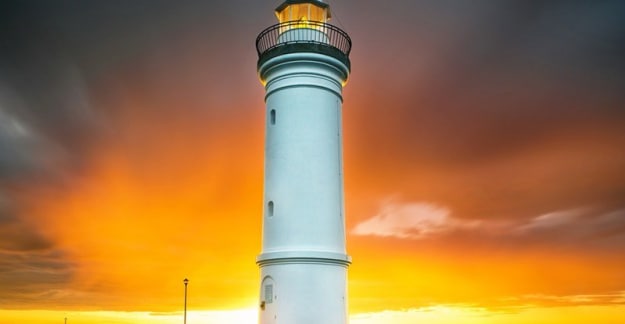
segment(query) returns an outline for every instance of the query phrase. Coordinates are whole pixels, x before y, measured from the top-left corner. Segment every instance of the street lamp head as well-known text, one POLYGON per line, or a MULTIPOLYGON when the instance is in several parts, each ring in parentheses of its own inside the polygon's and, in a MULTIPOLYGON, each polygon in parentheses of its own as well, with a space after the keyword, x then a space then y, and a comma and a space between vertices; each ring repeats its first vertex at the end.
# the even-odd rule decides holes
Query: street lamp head
POLYGON ((189 281, 186 277, 183 281, 185 285, 187 285, 189 281))

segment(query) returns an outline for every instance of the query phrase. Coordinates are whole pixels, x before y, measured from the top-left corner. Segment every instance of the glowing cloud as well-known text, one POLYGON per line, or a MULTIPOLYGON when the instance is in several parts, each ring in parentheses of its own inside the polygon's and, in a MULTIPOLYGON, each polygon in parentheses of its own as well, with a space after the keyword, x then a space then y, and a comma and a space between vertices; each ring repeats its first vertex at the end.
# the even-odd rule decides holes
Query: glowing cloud
POLYGON ((358 224, 354 228, 352 233, 358 235, 370 235, 388 237, 392 236, 399 238, 421 239, 431 235, 446 232, 460 228, 473 227, 478 225, 479 221, 466 221, 452 217, 448 208, 425 202, 401 203, 389 202, 382 207, 377 215, 358 224))
POLYGON ((518 232, 527 232, 532 230, 541 229, 546 229, 560 227, 569 224, 577 219, 584 214, 586 210, 581 208, 577 209, 574 209, 558 211, 544 214, 533 218, 527 223, 517 227, 516 230, 518 232))

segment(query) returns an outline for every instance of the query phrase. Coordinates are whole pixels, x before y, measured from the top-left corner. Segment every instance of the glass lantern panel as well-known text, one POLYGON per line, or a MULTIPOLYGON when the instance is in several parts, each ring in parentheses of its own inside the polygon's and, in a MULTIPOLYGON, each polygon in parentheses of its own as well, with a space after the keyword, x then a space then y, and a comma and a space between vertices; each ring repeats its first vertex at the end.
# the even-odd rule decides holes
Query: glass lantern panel
POLYGON ((309 3, 301 3, 299 4, 292 4, 287 6, 281 11, 277 13, 278 19, 280 23, 291 21, 310 21, 327 22, 327 8, 323 8, 309 3))
POLYGON ((291 20, 304 21, 309 21, 309 14, 310 4, 304 3, 306 4, 300 4, 292 5, 291 8, 291 20))
POLYGON ((290 6, 287 6, 281 11, 277 13, 279 23, 283 23, 289 21, 290 21, 290 6))
POLYGON ((311 4, 310 9, 310 15, 308 20, 322 22, 327 22, 327 8, 322 8, 311 4))

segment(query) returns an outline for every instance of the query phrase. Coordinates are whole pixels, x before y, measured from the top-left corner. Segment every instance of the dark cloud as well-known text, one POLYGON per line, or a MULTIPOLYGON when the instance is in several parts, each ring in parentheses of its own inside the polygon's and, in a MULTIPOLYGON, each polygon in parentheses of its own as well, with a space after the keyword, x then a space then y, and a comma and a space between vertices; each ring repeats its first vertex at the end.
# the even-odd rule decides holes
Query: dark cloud
POLYGON ((186 108, 184 114, 225 110, 226 103, 230 104, 237 85, 243 80, 254 81, 253 88, 259 90, 254 72, 253 36, 272 16, 249 15, 262 5, 255 1, 215 4, 202 1, 182 1, 175 3, 168 1, 111 1, 101 2, 63 1, 52 4, 44 1, 4 1, 0 13, 0 123, 0 179, 26 177, 39 179, 58 175, 58 169, 69 168, 75 173, 83 167, 91 152, 105 141, 116 141, 119 114, 124 114, 129 98, 134 100, 132 109, 146 114, 146 124, 155 116, 166 118, 180 116, 180 107, 186 108), (241 60, 231 60, 232 52, 245 54, 243 61, 249 63, 242 78, 241 60))
POLYGON ((42 235, 34 230, 30 224, 27 224, 15 216, 6 214, 0 214, 0 251, 28 252, 29 251, 45 250, 52 247, 53 243, 42 235))
POLYGON ((0 154, 0 179, 41 178, 58 175, 56 168, 69 167, 78 167, 82 159, 81 153, 88 145, 96 130, 95 112, 91 102, 89 85, 79 64, 76 48, 68 41, 68 35, 59 26, 60 21, 71 21, 60 17, 49 16, 59 7, 48 8, 42 3, 8 3, 3 4, 0 38, 2 38, 0 60, 0 113, 3 130, 0 134, 0 143, 4 148, 0 154))
POLYGON ((70 282, 73 272, 73 267, 66 257, 55 245, 51 240, 41 233, 31 224, 17 214, 9 200, 0 194, 0 288, 0 307, 5 308, 20 307, 38 300, 48 292, 61 290, 70 282))
MULTIPOLYGON (((249 96, 241 93, 241 87, 262 92, 255 74, 255 52, 252 44, 257 33, 272 22, 272 14, 256 15, 257 9, 266 5, 257 1, 215 3, 203 1, 63 1, 54 2, 36 1, 3 1, 0 5, 0 288, 0 306, 4 309, 32 304, 58 305, 70 300, 77 301, 76 294, 108 289, 93 286, 78 292, 67 288, 75 271, 74 265, 39 219, 24 204, 37 204, 51 196, 60 197, 76 188, 90 167, 95 153, 110 147, 128 145, 138 148, 159 145, 150 141, 156 129, 160 134, 163 125, 180 125, 192 120, 183 127, 193 135, 193 128, 206 129, 221 127, 228 115, 262 107, 262 98, 257 107, 247 104, 249 96), (231 107, 242 107, 238 112, 231 107)), ((64 216, 48 214, 61 221, 64 216)))
POLYGON ((0 250, 0 287, 0 308, 18 308, 39 303, 55 305, 59 299, 50 297, 60 297, 59 292, 63 291, 71 280, 74 270, 73 265, 67 262, 64 256, 61 252, 53 250, 43 250, 24 252, 15 252, 0 250))
POLYGON ((625 6, 618 2, 557 2, 485 1, 462 4, 455 2, 425 2, 411 3, 412 11, 398 5, 384 6, 377 15, 387 24, 367 25, 363 22, 350 22, 359 27, 352 33, 356 44, 353 56, 355 72, 362 65, 361 76, 353 78, 351 85, 371 87, 370 91, 357 91, 380 109, 360 113, 378 113, 380 118, 367 119, 381 124, 386 132, 364 134, 363 141, 374 141, 391 150, 405 149, 408 158, 422 152, 439 163, 463 163, 504 154, 537 141, 564 128, 591 122, 613 123, 616 117, 622 123, 625 113, 621 108, 625 100, 625 67, 623 39, 625 32, 625 6), (377 46, 383 46, 384 50, 372 50, 377 46))
POLYGON ((563 246, 574 249, 592 249, 607 252, 617 252, 625 248, 625 210, 602 211, 582 208, 549 213, 535 217, 524 223, 514 227, 509 239, 523 241, 523 245, 529 246, 537 245, 563 246))
POLYGON ((349 5, 338 3, 342 20, 354 41, 352 78, 346 89, 345 117, 347 145, 346 162, 360 167, 357 179, 382 172, 386 175, 372 180, 382 194, 404 193, 414 200, 434 201, 451 207, 467 217, 525 217, 582 205, 608 205, 612 208, 623 208, 625 156, 623 152, 625 116, 625 4, 617 1, 590 2, 578 1, 529 2, 525 1, 430 1, 381 3, 369 1, 349 5), (357 9, 366 11, 351 16, 357 9))

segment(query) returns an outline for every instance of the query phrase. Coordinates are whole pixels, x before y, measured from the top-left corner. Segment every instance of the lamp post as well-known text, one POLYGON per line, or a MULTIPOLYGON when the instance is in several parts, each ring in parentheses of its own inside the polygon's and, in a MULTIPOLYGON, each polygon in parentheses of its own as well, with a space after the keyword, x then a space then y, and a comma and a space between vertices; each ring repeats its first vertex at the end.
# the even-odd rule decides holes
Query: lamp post
POLYGON ((187 286, 189 281, 186 277, 183 281, 185 287, 184 292, 184 324, 186 324, 187 314, 187 286))

